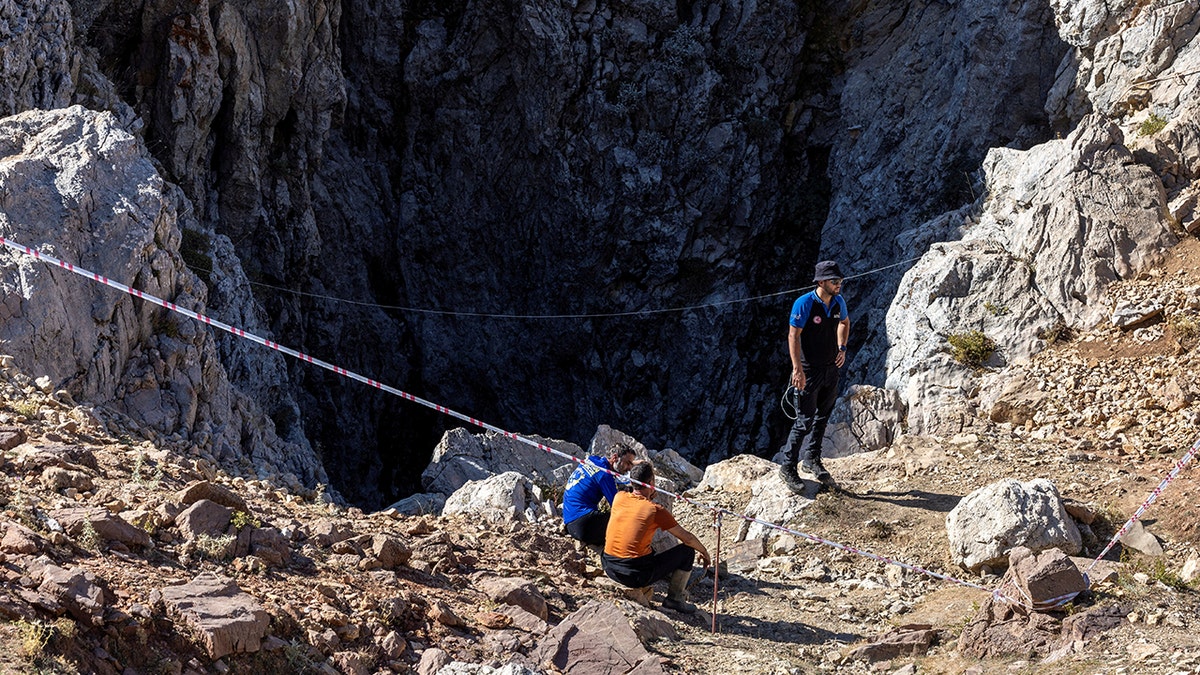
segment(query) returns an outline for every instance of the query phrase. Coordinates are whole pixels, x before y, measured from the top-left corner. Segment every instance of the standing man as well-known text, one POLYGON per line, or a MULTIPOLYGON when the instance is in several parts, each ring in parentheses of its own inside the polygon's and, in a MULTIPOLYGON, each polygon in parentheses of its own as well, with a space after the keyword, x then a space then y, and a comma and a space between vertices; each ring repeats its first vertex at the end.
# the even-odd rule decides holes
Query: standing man
POLYGON ((630 588, 645 588, 649 600, 649 586, 656 581, 669 577, 669 590, 661 606, 683 613, 695 613, 696 607, 687 600, 687 584, 690 577, 695 554, 699 553, 706 568, 710 563, 710 557, 704 545, 691 533, 680 525, 666 508, 652 501, 656 488, 653 467, 649 462, 639 462, 630 470, 630 478, 645 485, 633 484, 633 492, 619 492, 613 505, 602 561, 605 573, 612 579, 630 588), (651 544, 655 534, 660 528, 683 542, 661 553, 653 553, 651 544))
POLYGON ((563 497, 563 518, 568 534, 586 544, 603 547, 610 515, 609 511, 600 511, 600 502, 602 498, 613 504, 617 491, 615 479, 606 469, 622 474, 628 472, 636 457, 634 449, 622 443, 615 443, 609 448, 608 457, 593 455, 575 469, 567 481, 563 497))
POLYGON ((781 476, 790 489, 798 493, 804 489, 795 465, 799 454, 799 468, 826 486, 832 478, 821 462, 821 447, 828 420, 837 396, 839 369, 844 363, 850 327, 848 309, 840 293, 844 277, 835 261, 821 261, 816 264, 814 279, 817 288, 795 300, 790 316, 788 344, 792 367, 790 385, 795 388, 797 416, 784 448, 784 463, 781 469, 781 476))

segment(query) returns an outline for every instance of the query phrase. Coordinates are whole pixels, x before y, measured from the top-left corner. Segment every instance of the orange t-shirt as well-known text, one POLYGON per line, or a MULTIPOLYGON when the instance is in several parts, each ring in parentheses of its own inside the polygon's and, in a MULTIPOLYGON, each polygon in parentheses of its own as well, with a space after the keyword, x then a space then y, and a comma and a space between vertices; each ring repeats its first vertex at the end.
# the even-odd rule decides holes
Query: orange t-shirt
POLYGON ((639 494, 621 491, 617 493, 615 501, 612 505, 610 518, 606 533, 605 553, 611 556, 628 559, 648 555, 652 552, 651 543, 657 529, 669 530, 677 526, 677 522, 668 510, 639 494))

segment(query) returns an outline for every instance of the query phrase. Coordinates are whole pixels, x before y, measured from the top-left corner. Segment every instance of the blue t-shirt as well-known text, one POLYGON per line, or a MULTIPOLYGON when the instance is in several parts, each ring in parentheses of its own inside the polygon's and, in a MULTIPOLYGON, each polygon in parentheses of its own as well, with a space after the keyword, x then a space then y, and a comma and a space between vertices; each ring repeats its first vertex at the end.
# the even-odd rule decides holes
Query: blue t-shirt
POLYGON ((815 290, 798 297, 794 304, 789 319, 790 325, 801 329, 802 365, 806 367, 822 367, 834 365, 838 353, 837 334, 837 325, 849 318, 846 303, 840 294, 833 296, 828 307, 821 301, 815 290))
POLYGON ((614 501, 617 490, 614 476, 597 468, 612 469, 606 457, 591 456, 577 467, 567 481, 563 498, 563 521, 569 523, 598 509, 601 497, 606 498, 610 504, 614 501))

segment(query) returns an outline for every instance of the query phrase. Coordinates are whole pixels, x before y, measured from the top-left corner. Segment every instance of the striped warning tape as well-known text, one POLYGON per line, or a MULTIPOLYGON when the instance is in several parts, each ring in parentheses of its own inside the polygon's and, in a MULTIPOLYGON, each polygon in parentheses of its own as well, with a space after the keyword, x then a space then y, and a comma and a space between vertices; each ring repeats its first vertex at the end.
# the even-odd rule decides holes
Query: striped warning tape
MULTIPOLYGON (((19 243, 0 237, 0 245, 41 261, 54 265, 83 277, 243 338, 360 382, 481 428, 500 434, 578 464, 586 461, 534 440, 496 426, 335 365, 199 313, 138 290, 19 243)), ((937 579, 991 593, 994 598, 1017 605, 1024 604, 1003 594, 1000 588, 992 589, 918 566, 905 563, 858 548, 720 507, 715 507, 669 491, 660 491, 695 507, 730 516, 794 535, 809 541, 937 579)), ((1200 448, 1200 440, 1155 491, 1120 534, 1126 531, 1200 448)), ((615 476, 616 472, 601 467, 597 467, 615 476)), ((1115 543, 1115 537, 1100 557, 1115 543)))
POLYGON ((1100 561, 1133 526, 1158 498, 1169 484, 1174 480, 1186 465, 1192 461, 1200 450, 1200 439, 1197 439, 1188 452, 1175 463, 1172 469, 1168 474, 1150 494, 1129 520, 1121 527, 1087 569, 1085 575, 1089 574, 1100 561))

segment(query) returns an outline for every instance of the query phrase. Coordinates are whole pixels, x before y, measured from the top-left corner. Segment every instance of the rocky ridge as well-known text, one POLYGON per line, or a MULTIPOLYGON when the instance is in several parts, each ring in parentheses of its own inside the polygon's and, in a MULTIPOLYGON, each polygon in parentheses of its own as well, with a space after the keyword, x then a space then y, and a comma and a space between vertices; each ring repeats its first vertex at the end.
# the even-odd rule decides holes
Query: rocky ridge
MULTIPOLYGON (((319 491, 297 491, 261 480, 228 475, 189 443, 139 441, 134 421, 55 397, 3 360, 0 494, 4 497, 0 603, 3 668, 60 672, 488 672, 522 673, 567 671, 572 658, 598 659, 583 638, 620 646, 621 662, 589 661, 594 672, 728 672, 731 662, 744 672, 1133 672, 1148 669, 1185 673, 1200 670, 1200 599, 1195 590, 1200 541, 1190 505, 1199 488, 1193 468, 1183 472, 1144 521, 1164 552, 1150 556, 1126 547, 1114 578, 1105 577, 1068 612, 1045 615, 1020 643, 965 643, 986 632, 985 593, 941 582, 784 534, 757 533, 725 523, 717 634, 710 633, 708 613, 685 617, 639 605, 600 576, 595 554, 566 537, 554 516, 504 517, 368 514, 329 502, 319 491), (1097 623, 1066 622, 1072 611, 1097 623)), ((1192 441, 1141 388, 1115 386, 1101 394, 1067 380, 1084 375, 1148 384, 1164 378, 1164 358, 1174 358, 1172 376, 1192 383, 1200 373, 1194 344, 1168 315, 1160 324, 1067 336, 1020 369, 995 370, 991 376, 1015 385, 953 436, 902 435, 886 448, 827 462, 844 491, 804 499, 785 492, 767 461, 746 456, 711 466, 690 494, 703 502, 768 515, 780 507, 790 527, 995 588, 998 569, 974 576, 953 564, 946 536, 945 515, 967 494, 1007 477, 1051 479, 1082 526, 1084 554, 1095 554, 1192 441), (1090 397, 1106 416, 1140 420, 1115 432, 1106 424, 1057 420, 1056 412, 1084 414, 1090 397)), ((1114 287, 1114 302, 1143 298, 1151 286, 1166 306, 1183 308, 1200 275, 1195 241, 1187 239, 1159 272, 1114 287)), ((676 514, 715 551, 717 542, 711 514, 677 503, 676 514)), ((693 591, 700 598, 712 597, 711 577, 693 591)), ((1189 388, 1177 412, 1195 412, 1189 388)))

